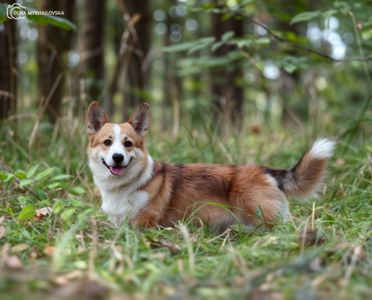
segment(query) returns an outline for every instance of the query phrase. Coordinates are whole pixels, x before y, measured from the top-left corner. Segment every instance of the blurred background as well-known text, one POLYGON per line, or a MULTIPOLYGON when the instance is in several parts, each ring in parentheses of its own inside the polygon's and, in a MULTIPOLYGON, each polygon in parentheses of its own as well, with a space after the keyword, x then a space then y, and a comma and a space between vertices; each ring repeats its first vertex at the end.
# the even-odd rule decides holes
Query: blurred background
POLYGON ((59 133, 82 135, 77 130, 82 124, 87 106, 93 100, 100 101, 115 122, 126 120, 135 107, 144 102, 149 102, 153 110, 152 131, 155 137, 179 138, 181 129, 210 130, 219 134, 236 134, 249 137, 279 130, 311 139, 320 135, 341 136, 357 130, 368 135, 366 120, 370 122, 369 105, 372 35, 372 21, 371 6, 368 1, 302 1, 206 0, 157 0, 128 0, 106 1, 96 0, 20 1, 21 11, 29 12, 33 10, 62 12, 62 15, 29 15, 14 20, 7 17, 7 5, 16 2, 8 0, 1 3, 0 46, 0 116, 3 121, 2 133, 13 139, 19 138, 24 147, 29 149, 41 142, 40 137, 51 136, 57 139, 59 133))

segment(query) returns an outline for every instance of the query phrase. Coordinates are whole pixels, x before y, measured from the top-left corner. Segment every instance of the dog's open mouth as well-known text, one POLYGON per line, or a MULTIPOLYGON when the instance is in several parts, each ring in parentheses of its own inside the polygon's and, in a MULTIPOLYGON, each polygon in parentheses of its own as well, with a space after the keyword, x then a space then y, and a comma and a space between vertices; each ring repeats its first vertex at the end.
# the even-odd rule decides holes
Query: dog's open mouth
POLYGON ((102 157, 102 162, 109 170, 112 175, 117 176, 123 176, 124 174, 125 169, 128 167, 132 160, 132 156, 130 159, 130 160, 126 166, 110 166, 106 163, 104 159, 102 157))

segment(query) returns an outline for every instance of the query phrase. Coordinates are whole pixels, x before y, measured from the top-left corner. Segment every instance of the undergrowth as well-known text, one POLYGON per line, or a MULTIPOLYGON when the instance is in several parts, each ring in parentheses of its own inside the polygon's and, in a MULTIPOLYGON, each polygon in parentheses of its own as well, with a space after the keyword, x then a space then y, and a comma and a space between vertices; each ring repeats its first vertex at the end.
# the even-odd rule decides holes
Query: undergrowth
MULTIPOLYGON (((2 125, 0 148, 0 243, 1 247, 0 296, 5 299, 83 299, 121 299, 125 296, 131 298, 146 299, 285 299, 364 299, 372 297, 372 253, 371 226, 372 196, 371 177, 372 171, 370 118, 369 114, 350 141, 347 135, 339 139, 335 155, 330 162, 327 183, 319 198, 291 202, 292 221, 287 224, 279 223, 270 231, 262 227, 249 229, 239 226, 233 226, 220 235, 213 234, 206 226, 194 227, 186 220, 171 228, 138 230, 125 223, 120 229, 113 228, 100 209, 100 196, 92 181, 87 167, 85 130, 82 124, 66 123, 53 131, 42 123, 36 136, 30 145, 31 126, 26 122, 2 125)), ((206 124, 196 127, 186 125, 175 139, 159 131, 150 132, 148 143, 149 151, 155 159, 170 162, 260 163, 279 168, 292 166, 313 140, 303 132, 280 128, 270 131, 264 128, 258 132, 251 132, 247 126, 240 134, 219 134, 206 124)), ((329 135, 337 136, 340 132, 335 128, 329 135)))

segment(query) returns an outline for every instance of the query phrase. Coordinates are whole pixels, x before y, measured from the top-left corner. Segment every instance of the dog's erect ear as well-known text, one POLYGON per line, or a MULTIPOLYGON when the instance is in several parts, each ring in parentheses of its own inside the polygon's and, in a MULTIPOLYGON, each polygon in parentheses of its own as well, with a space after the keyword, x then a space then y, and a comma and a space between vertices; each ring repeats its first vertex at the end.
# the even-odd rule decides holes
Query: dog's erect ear
POLYGON ((137 108, 137 109, 131 116, 128 122, 130 123, 135 130, 140 136, 144 136, 150 126, 151 116, 150 106, 146 103, 145 103, 141 105, 137 108))
POLYGON ((99 131, 103 125, 104 124, 109 121, 108 120, 108 119, 103 108, 98 101, 93 101, 90 105, 87 111, 86 117, 86 121, 87 131, 88 135, 91 135, 99 131))

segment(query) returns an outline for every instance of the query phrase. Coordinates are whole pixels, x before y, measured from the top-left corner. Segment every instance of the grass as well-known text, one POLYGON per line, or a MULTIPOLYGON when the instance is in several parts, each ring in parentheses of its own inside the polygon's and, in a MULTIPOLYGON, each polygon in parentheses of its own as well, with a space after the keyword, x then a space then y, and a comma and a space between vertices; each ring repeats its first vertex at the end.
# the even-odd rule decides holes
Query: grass
MULTIPOLYGON (((120 229, 113 229, 100 209, 100 198, 87 168, 85 149, 86 139, 82 125, 71 122, 52 131, 42 123, 32 147, 27 147, 32 127, 23 122, 21 129, 3 125, 0 146, 0 189, 0 252, 0 298, 7 299, 129 299, 288 299, 364 299, 372 297, 372 238, 371 214, 372 208, 371 165, 372 141, 370 129, 366 124, 371 121, 368 114, 350 143, 346 144, 347 136, 342 137, 331 162, 326 186, 318 199, 291 202, 292 222, 285 224, 279 222, 273 230, 258 228, 250 230, 237 225, 217 236, 206 227, 192 227, 187 219, 171 228, 156 230, 138 230, 125 223, 120 229), (318 241, 312 241, 310 235, 316 232, 318 241), (53 209, 45 212, 39 210, 46 207, 53 209)), ((247 130, 240 135, 227 135, 223 137, 204 126, 184 129, 175 140, 155 130, 149 135, 149 149, 154 158, 165 161, 182 162, 263 163, 275 167, 289 167, 294 163, 312 140, 305 133, 277 128, 273 133, 264 128, 260 134, 252 134, 247 130)))

